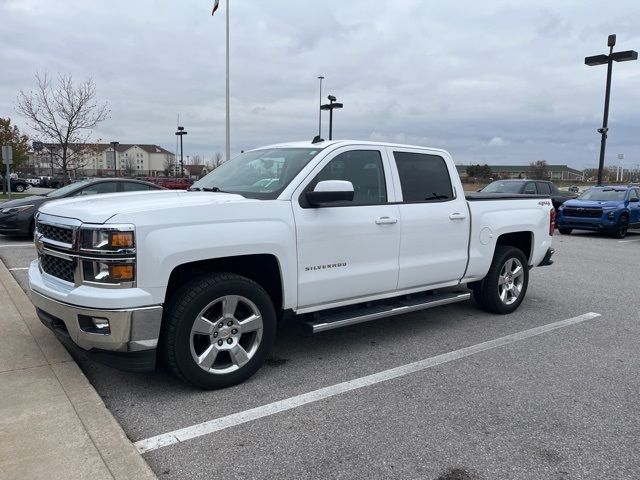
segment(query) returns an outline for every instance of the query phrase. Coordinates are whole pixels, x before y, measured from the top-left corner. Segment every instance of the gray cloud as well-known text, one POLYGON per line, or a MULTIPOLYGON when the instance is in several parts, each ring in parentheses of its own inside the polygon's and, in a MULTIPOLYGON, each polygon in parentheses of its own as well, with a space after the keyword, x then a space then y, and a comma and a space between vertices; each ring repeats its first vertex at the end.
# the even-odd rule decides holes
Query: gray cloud
MULTIPOLYGON (((504 0, 480 3, 469 0, 436 3, 416 0, 376 3, 360 0, 245 2, 231 0, 232 149, 236 151, 275 142, 313 138, 317 130, 317 74, 325 75, 325 94, 334 93, 346 106, 335 114, 336 137, 384 140, 430 145, 449 149, 459 163, 522 163, 540 159, 582 167, 596 165, 604 94, 605 67, 591 68, 582 65, 584 56, 606 52, 606 34, 617 32, 619 48, 640 50, 640 32, 632 22, 640 16, 640 5, 634 0, 618 0, 613 15, 603 17, 600 3, 591 0, 539 1, 532 4, 504 0)), ((184 145, 189 155, 208 155, 224 150, 224 0, 217 16, 210 17, 210 1, 167 2, 158 0, 91 2, 79 0, 0 0, 2 80, 0 84, 0 115, 13 117, 20 126, 25 124, 13 110, 18 90, 31 88, 35 71, 68 72, 78 78, 93 77, 101 99, 109 102, 113 116, 94 133, 103 140, 154 143, 173 149, 177 114, 189 132, 184 145)), ((615 65, 607 161, 615 163, 616 153, 625 153, 626 165, 640 164, 639 107, 640 62, 615 65)))

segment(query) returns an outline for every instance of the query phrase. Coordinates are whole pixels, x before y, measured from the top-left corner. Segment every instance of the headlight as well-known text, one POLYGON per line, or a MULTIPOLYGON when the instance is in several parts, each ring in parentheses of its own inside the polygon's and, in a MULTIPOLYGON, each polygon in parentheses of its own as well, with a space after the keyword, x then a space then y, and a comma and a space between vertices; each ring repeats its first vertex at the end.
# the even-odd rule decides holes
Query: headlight
POLYGON ((615 216, 615 209, 614 211, 610 211, 607 215, 608 219, 610 220, 614 220, 615 216))
POLYGON ((119 253, 132 253, 135 246, 135 237, 133 225, 117 225, 94 228, 88 228, 83 226, 81 237, 80 249, 86 251, 91 251, 119 253))
POLYGON ((1 213, 5 214, 18 213, 29 209, 35 206, 32 204, 28 205, 23 205, 14 207, 10 207, 2 209, 1 213))
POLYGON ((132 282, 135 280, 135 263, 128 260, 116 263, 114 260, 106 260, 108 261, 98 260, 94 261, 85 259, 83 262, 83 272, 84 280, 90 282, 94 282, 110 284, 116 284, 132 282))

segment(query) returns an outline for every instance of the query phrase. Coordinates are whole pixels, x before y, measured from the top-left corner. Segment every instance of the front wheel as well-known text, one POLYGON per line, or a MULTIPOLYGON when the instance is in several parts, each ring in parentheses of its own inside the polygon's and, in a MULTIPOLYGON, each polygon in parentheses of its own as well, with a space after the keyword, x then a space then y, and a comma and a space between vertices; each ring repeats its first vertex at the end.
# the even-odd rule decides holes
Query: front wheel
POLYGON ((259 369, 274 343, 276 332, 276 316, 271 299, 264 289, 251 280, 235 274, 225 273, 216 273, 197 278, 184 285, 171 302, 166 315, 162 341, 162 352, 171 370, 180 378, 200 388, 215 389, 234 385, 247 379, 259 369))
POLYGON ((24 192, 25 189, 23 185, 17 185, 15 188, 16 192, 20 193, 24 192))
POLYGON ((628 219, 626 215, 622 215, 619 222, 617 227, 613 235, 617 238, 622 239, 626 237, 628 229, 628 219))
POLYGON ((559 232, 564 235, 568 235, 571 234, 572 230, 572 228, 570 228, 558 227, 559 232))
POLYGON ((504 246, 497 246, 491 267, 485 278, 473 289, 475 300, 481 308, 492 313, 505 314, 511 313, 517 309, 525 296, 528 285, 529 273, 526 258, 522 251, 514 247, 504 246))

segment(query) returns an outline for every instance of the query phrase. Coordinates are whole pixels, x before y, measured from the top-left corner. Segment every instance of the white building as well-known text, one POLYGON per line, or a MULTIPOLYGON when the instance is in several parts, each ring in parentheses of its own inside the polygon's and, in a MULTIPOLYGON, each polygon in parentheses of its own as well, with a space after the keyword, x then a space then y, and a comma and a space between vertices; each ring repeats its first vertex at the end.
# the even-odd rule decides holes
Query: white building
MULTIPOLYGON (((72 153, 68 167, 73 176, 114 176, 116 172, 118 176, 164 176, 166 172, 172 172, 176 163, 175 154, 157 145, 145 144, 117 144, 117 172, 114 169, 114 153, 112 144, 75 144, 69 147, 72 153)), ((53 168, 54 175, 60 174, 60 168, 56 165, 55 158, 52 167, 51 152, 59 151, 59 146, 46 144, 41 151, 30 155, 29 162, 36 175, 50 175, 53 168)))

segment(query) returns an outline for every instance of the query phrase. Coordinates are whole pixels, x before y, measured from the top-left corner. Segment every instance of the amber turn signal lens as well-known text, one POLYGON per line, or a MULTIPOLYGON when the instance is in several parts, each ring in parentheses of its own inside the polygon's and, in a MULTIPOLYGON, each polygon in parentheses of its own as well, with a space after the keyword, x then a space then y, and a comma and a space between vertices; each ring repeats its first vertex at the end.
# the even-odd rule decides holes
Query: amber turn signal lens
POLYGON ((110 242, 110 246, 116 248, 132 248, 134 245, 133 232, 115 232, 111 234, 110 242))
POLYGON ((123 265, 114 265, 110 266, 110 277, 114 280, 125 282, 134 280, 134 266, 130 264, 125 264, 123 265))

